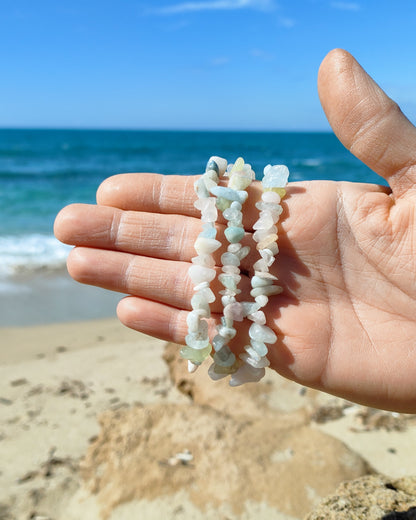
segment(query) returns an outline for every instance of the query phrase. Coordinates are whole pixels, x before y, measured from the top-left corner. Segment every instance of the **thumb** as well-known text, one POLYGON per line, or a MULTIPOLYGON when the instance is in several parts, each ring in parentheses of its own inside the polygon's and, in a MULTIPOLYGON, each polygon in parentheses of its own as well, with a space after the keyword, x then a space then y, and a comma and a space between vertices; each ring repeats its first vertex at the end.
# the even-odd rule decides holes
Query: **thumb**
POLYGON ((387 180, 395 197, 401 197, 409 190, 416 190, 416 129, 404 115, 396 103, 391 100, 346 50, 335 49, 326 56, 321 65, 318 76, 318 88, 320 99, 328 120, 338 138, 354 155, 381 176, 387 180))

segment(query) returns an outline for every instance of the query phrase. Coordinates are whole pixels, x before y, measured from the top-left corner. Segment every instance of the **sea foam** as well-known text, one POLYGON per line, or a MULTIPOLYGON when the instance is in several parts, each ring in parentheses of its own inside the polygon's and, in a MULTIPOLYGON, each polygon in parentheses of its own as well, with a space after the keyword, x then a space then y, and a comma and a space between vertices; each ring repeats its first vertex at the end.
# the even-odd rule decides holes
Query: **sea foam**
POLYGON ((64 267, 69 251, 71 247, 61 243, 52 235, 40 234, 35 233, 33 234, 11 235, 0 236, 0 279, 4 279, 22 274, 28 274, 40 271, 57 270, 64 267))

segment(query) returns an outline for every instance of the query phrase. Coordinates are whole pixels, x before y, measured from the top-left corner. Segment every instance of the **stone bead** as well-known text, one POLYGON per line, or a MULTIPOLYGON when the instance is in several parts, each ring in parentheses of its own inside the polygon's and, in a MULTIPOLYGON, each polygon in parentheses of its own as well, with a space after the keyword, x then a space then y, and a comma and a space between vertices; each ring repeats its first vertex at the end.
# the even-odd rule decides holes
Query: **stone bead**
POLYGON ((282 198, 284 198, 286 194, 286 190, 283 188, 264 188, 264 191, 271 191, 276 193, 282 198))
POLYGON ((231 172, 237 172, 243 170, 245 163, 243 158, 241 157, 239 157, 234 164, 230 165, 231 167, 231 172))
POLYGON ((214 363, 215 364, 212 364, 208 371, 209 376, 214 380, 218 380, 223 378, 230 374, 232 374, 237 369, 236 365, 233 365, 229 367, 223 367, 214 363))
POLYGON ((196 193, 199 198, 208 198, 210 195, 209 191, 206 186, 203 178, 201 177, 194 182, 194 189, 196 193))
POLYGON ((232 202, 222 197, 218 197, 216 203, 217 208, 222 211, 223 211, 230 207, 231 203, 232 202))
POLYGON ((249 356, 256 360, 260 360, 263 356, 260 355, 253 349, 251 345, 246 345, 244 348, 244 349, 249 356))
POLYGON ((263 295, 270 296, 279 294, 283 291, 282 287, 275 285, 268 285, 270 286, 257 287, 253 289, 250 291, 250 295, 254 298, 259 297, 257 296, 263 295))
POLYGON ((265 205, 264 206, 261 211, 262 214, 262 212, 266 212, 272 215, 274 219, 279 216, 283 213, 283 209, 281 205, 279 204, 271 204, 263 202, 261 203, 265 205))
POLYGON ((236 302, 234 303, 228 304, 228 305, 224 307, 224 316, 231 318, 233 321, 237 321, 239 322, 243 321, 244 317, 246 316, 245 312, 244 307, 240 302, 236 302))
POLYGON ((198 292, 202 290, 203 289, 209 288, 210 285, 209 282, 201 282, 201 283, 194 286, 194 292, 198 292))
POLYGON ((267 272, 268 270, 268 263, 262 258, 258 260, 253 264, 253 268, 258 272, 267 272))
POLYGON ((216 207, 214 211, 213 209, 209 208, 201 213, 201 221, 204 223, 215 223, 218 217, 218 212, 216 207))
POLYGON ((208 161, 207 166, 207 170, 209 164, 210 169, 215 169, 215 168, 211 166, 211 162, 216 164, 218 168, 218 172, 220 176, 224 175, 225 172, 227 168, 227 161, 223 158, 216 156, 212 156, 208 161))
POLYGON ((216 172, 219 177, 219 167, 217 163, 212 156, 208 161, 206 167, 206 172, 209 172, 207 171, 212 170, 216 172))
MULTIPOLYGON (((256 207, 261 213, 266 212, 273 217, 274 220, 276 221, 283 211, 282 207, 279 205, 263 202, 265 201, 260 201, 255 204, 256 207)), ((270 193, 271 192, 266 192, 266 193, 270 193)), ((261 216, 260 214, 259 217, 261 216)))
POLYGON ((234 294, 236 294, 237 290, 237 286, 236 281, 230 278, 226 277, 221 280, 220 281, 225 288, 234 294))
POLYGON ((225 371, 223 372, 218 371, 218 365, 215 365, 215 363, 213 363, 208 370, 208 374, 211 379, 215 381, 225 378, 225 377, 230 373, 225 371))
POLYGON ((198 293, 196 293, 191 299, 191 303, 192 309, 200 312, 201 316, 206 317, 210 317, 211 315, 209 303, 206 298, 205 298, 198 293))
POLYGON ((267 298, 269 297, 264 294, 260 294, 260 295, 255 297, 255 300, 256 302, 260 307, 261 308, 265 307, 267 304, 269 299, 267 298))
POLYGON ((234 201, 232 202, 230 207, 241 212, 242 208, 242 204, 238 201, 234 201))
POLYGON ((213 169, 207 169, 204 174, 204 177, 207 177, 213 180, 217 183, 219 182, 219 177, 218 172, 213 169))
POLYGON ((260 255, 265 262, 266 262, 269 267, 274 263, 275 259, 275 257, 270 249, 263 249, 259 251, 260 255))
POLYGON ((215 267, 215 261, 211 255, 209 254, 199 254, 198 256, 194 257, 191 259, 192 263, 196 265, 200 265, 206 267, 211 268, 215 267))
POLYGON ((222 270, 224 273, 229 274, 239 274, 240 272, 240 270, 238 266, 230 265, 223 265, 222 270))
POLYGON ((259 242, 256 247, 258 250, 265 249, 270 249, 273 253, 273 244, 276 243, 276 242, 278 238, 277 234, 271 234, 259 242))
POLYGON ((236 253, 241 262, 250 252, 250 247, 248 246, 244 246, 236 253))
POLYGON ((231 201, 240 201, 240 197, 237 191, 227 187, 214 185, 210 190, 210 193, 219 198, 222 198, 231 201))
POLYGON ((257 369, 247 364, 243 364, 231 377, 230 383, 229 383, 231 387, 239 386, 245 383, 252 382, 258 382, 264 377, 265 373, 265 368, 257 369))
POLYGON ((212 345, 215 351, 219 351, 222 347, 228 343, 227 339, 222 336, 218 334, 216 334, 213 339, 212 341, 212 345))
POLYGON ((278 279, 278 278, 269 272, 259 272, 255 271, 255 276, 259 276, 261 278, 268 279, 273 281, 277 281, 278 279))
POLYGON ((261 277, 256 275, 251 278, 251 284, 252 288, 254 288, 266 286, 270 285, 274 282, 273 281, 272 279, 261 277))
POLYGON ((180 351, 181 356, 185 359, 189 360, 193 363, 198 365, 202 363, 210 354, 212 350, 212 346, 208 344, 204 349, 194 349, 188 346, 183 347, 180 351))
POLYGON ((200 326, 199 325, 201 321, 201 317, 199 313, 193 310, 188 315, 186 320, 188 328, 188 332, 191 333, 196 333, 200 330, 200 326))
POLYGON ((189 268, 188 273, 194 285, 198 284, 205 281, 210 282, 215 278, 216 274, 215 269, 193 264, 189 268))
MULTIPOLYGON (((278 254, 279 250, 277 243, 278 242, 269 242, 265 248, 265 249, 269 249, 272 253, 274 257, 275 256, 278 254)), ((259 251, 264 248, 262 248, 257 245, 259 251)), ((265 240, 261 242, 262 244, 265 243, 266 239, 265 240)), ((260 244, 260 242, 258 243, 260 244)))
POLYGON ((229 183, 230 188, 237 190, 244 190, 251 184, 252 180, 251 175, 244 172, 240 173, 236 173, 231 176, 229 183))
POLYGON ((195 242, 194 247, 198 255, 207 254, 211 254, 221 247, 221 242, 215 239, 211 238, 201 237, 199 235, 195 242))
POLYGON ((265 325, 261 325, 254 323, 250 326, 249 335, 251 339, 265 343, 272 344, 276 342, 277 338, 276 334, 269 327, 265 325))
POLYGON ((246 191, 242 190, 238 190, 237 193, 239 197, 239 201, 242 205, 246 201, 248 197, 248 193, 246 191))
POLYGON ((199 233, 198 237, 200 238, 215 239, 217 234, 217 231, 213 224, 214 223, 210 223, 204 222, 203 225, 203 230, 199 233))
POLYGON ((227 250, 229 252, 237 254, 236 253, 243 247, 241 243, 236 243, 232 244, 229 244, 227 250))
POLYGON ((274 225, 267 229, 260 229, 255 231, 253 235, 253 239, 257 242, 261 242, 262 241, 267 237, 272 234, 276 234, 277 232, 277 227, 274 225))
POLYGON ((236 300, 234 295, 230 295, 226 294, 227 295, 223 295, 221 299, 222 305, 225 307, 230 304, 234 303, 236 300))
MULTIPOLYGON (((196 334, 192 333, 188 334, 185 338, 186 345, 193 349, 198 350, 206 349, 209 344, 209 339, 208 337, 204 338, 200 338, 200 336, 197 332, 196 334)), ((201 321, 201 323, 206 323, 205 321, 201 321)))
POLYGON ((203 211, 209 208, 216 208, 215 203, 216 202, 215 197, 206 197, 208 198, 203 198, 197 199, 194 203, 194 207, 199 210, 203 211))
POLYGON ((238 210, 231 207, 224 210, 223 215, 226 220, 230 220, 238 218, 241 218, 242 214, 241 211, 238 210))
MULTIPOLYGON (((228 317, 227 317, 223 315, 221 318, 221 325, 224 327, 233 327, 233 320, 228 317)), ((217 328, 218 330, 218 327, 217 328)))
POLYGON ((264 191, 261 198, 263 202, 273 204, 280 204, 281 200, 280 196, 276 193, 271 191, 264 191))
POLYGON ((260 310, 248 315, 248 319, 256 323, 261 325, 265 325, 266 323, 266 318, 264 312, 260 310))
POLYGON ((263 214, 265 215, 261 215, 259 219, 257 220, 253 226, 253 229, 257 230, 258 229, 268 229, 272 226, 274 225, 274 221, 271 215, 269 214, 263 214))
POLYGON ((241 276, 236 274, 219 274, 218 278, 222 285, 228 289, 235 292, 237 290, 237 286, 241 279, 241 276))
POLYGON ((228 252, 224 253, 223 253, 221 257, 221 261, 224 266, 227 265, 239 266, 240 264, 240 260, 236 254, 228 252))
POLYGON ((198 295, 198 297, 205 301, 209 303, 213 303, 214 302, 216 298, 214 293, 209 287, 205 287, 203 288, 202 288, 197 292, 195 296, 198 295))
POLYGON ((258 360, 253 358, 246 353, 242 353, 239 357, 246 363, 257 369, 268 367, 270 364, 269 360, 265 357, 261 358, 258 360))
POLYGON ((216 351, 213 357, 214 362, 219 365, 224 367, 228 367, 233 366, 236 360, 235 356, 231 351, 228 346, 223 346, 220 350, 216 351))
POLYGON ((241 302, 242 307, 243 305, 244 315, 247 316, 254 313, 258 311, 261 307, 257 302, 241 302))
MULTIPOLYGON (((218 185, 217 184, 213 179, 212 179, 204 175, 202 178, 203 181, 205 185, 209 192, 211 192, 211 189, 218 185)), ((200 199, 203 200, 205 199, 200 199)))
POLYGON ((244 228, 232 226, 231 227, 227 227, 224 232, 225 235, 227 239, 230 243, 233 243, 240 242, 245 235, 245 231, 244 228))
MULTIPOLYGON (((208 337, 206 340, 199 339, 195 339, 193 334, 188 334, 185 338, 185 342, 187 346, 193 350, 205 350, 209 347, 211 353, 212 348, 209 342, 209 341, 208 337)), ((190 358, 185 358, 188 359, 192 359, 190 358)))
POLYGON ((289 175, 289 171, 286 165, 277 165, 273 166, 269 164, 264 169, 264 177, 262 183, 265 188, 271 187, 276 188, 284 188, 287 184, 289 175))
POLYGON ((253 348, 257 353, 260 357, 266 356, 268 352, 268 349, 265 343, 252 340, 251 343, 251 348, 253 348))
POLYGON ((236 296, 236 295, 241 293, 241 290, 239 289, 235 290, 231 290, 227 288, 223 290, 221 290, 220 289, 219 294, 224 295, 236 296))
POLYGON ((231 226, 238 227, 243 227, 242 224, 242 214, 240 214, 240 216, 234 219, 229 220, 228 222, 228 226, 231 227, 231 226))
POLYGON ((234 338, 236 334, 236 330, 234 327, 218 326, 217 331, 218 329, 218 334, 225 338, 228 341, 233 338, 234 338))

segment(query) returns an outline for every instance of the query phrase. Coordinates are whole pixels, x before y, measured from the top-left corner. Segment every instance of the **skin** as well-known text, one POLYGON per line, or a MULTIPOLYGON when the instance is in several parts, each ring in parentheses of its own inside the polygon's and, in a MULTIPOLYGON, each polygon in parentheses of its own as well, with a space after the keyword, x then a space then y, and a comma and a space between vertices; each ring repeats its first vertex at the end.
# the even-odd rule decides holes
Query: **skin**
MULTIPOLYGON (((323 108, 336 135, 349 150, 388 182, 390 188, 367 184, 319 181, 293 183, 289 186, 279 230, 279 256, 271 270, 279 279, 285 292, 271 298, 265 310, 268 324, 280 337, 270 349, 271 368, 296 382, 366 405, 416 414, 416 129, 348 52, 336 48, 326 56, 319 69, 318 88, 323 108)), ((74 280, 128 294, 118 305, 118 317, 126 326, 166 340, 183 344, 187 330, 186 321, 193 289, 187 273, 194 251, 193 244, 201 228, 199 212, 194 207, 193 177, 146 174, 124 174, 108 178, 97 190, 97 205, 72 205, 63 209, 56 219, 55 232, 59 240, 75 246, 68 259, 68 269, 74 280)), ((262 193, 258 182, 249 187, 249 198, 245 206, 246 244, 251 243, 251 227, 258 217, 254 205, 262 193)), ((248 325, 242 324, 236 339, 230 345, 236 353, 246 345, 248 325)), ((246 273, 252 274, 252 265, 258 258, 255 250, 241 264, 246 273)), ((241 283, 242 299, 249 299, 249 278, 245 275, 241 283)), ((218 320, 222 308, 217 302, 212 305, 213 317, 218 320)), ((218 220, 220 235, 224 228, 224 221, 218 220)), ((214 283, 214 292, 222 288, 214 283)), ((221 249, 216 258, 219 266, 221 249)))

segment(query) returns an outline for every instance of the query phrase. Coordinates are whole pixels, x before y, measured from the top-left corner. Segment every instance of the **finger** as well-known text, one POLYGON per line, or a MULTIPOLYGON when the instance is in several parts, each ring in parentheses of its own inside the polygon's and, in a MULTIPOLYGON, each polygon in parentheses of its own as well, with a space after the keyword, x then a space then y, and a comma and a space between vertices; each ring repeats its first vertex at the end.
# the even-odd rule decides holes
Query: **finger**
MULTIPOLYGON (((188 327, 186 321, 189 312, 156 302, 143 299, 132 296, 128 296, 120 301, 117 308, 117 314, 119 319, 125 326, 160 339, 166 341, 177 343, 181 345, 185 345, 185 338, 188 333, 188 327)), ((249 341, 248 336, 248 329, 249 325, 246 323, 238 323, 239 333, 235 339, 229 342, 230 348, 237 354, 243 351, 243 346, 249 341)), ((216 335, 216 326, 220 321, 220 314, 213 314, 208 321, 209 331, 209 335, 211 339, 216 335)))
MULTIPOLYGON (((194 183, 197 178, 196 176, 182 176, 141 173, 118 174, 108 178, 100 185, 97 191, 97 204, 115 207, 121 209, 166 214, 178 214, 200 218, 200 212, 194 207, 194 203, 197 198, 194 188, 194 183)), ((244 206, 244 222, 247 228, 251 228, 258 217, 258 212, 254 205, 261 198, 261 186, 259 182, 253 182, 247 190, 249 195, 248 201, 244 206)), ((225 221, 219 211, 218 221, 224 225, 225 221)))
MULTIPOLYGON (((195 241, 202 229, 200 219, 178 215, 166 215, 133 211, 124 211, 113 207, 81 204, 73 204, 63 209, 58 215, 55 222, 55 234, 59 240, 67 244, 92 248, 116 250, 139 255, 169 260, 190 262, 197 254, 194 247, 195 241)), ((216 265, 221 265, 221 256, 227 249, 223 236, 225 225, 217 225, 218 235, 224 245, 213 254, 216 265)), ((249 256, 243 259, 241 268, 248 271, 259 256, 253 248, 249 256)), ((241 245, 253 245, 251 236, 247 232, 241 245)))
POLYGON ((148 256, 180 261, 190 261, 196 254, 194 247, 195 240, 201 230, 201 223, 199 219, 177 215, 164 215, 153 213, 130 211, 124 211, 117 208, 105 206, 81 204, 73 204, 64 208, 58 215, 55 222, 55 235, 60 241, 72 245, 104 249, 110 249, 148 256))
MULTIPOLYGON (((128 296, 120 301, 117 307, 117 314, 119 319, 125 326, 160 339, 181 344, 185 344, 185 338, 188 333, 186 319, 189 312, 168 305, 131 296, 128 296)), ((214 317, 210 322, 211 328, 214 328, 214 317)))
MULTIPOLYGON (((76 247, 71 252, 68 258, 68 271, 73 278, 82 283, 101 287, 107 289, 167 304, 180 309, 191 309, 191 299, 194 293, 192 283, 188 275, 190 263, 156 259, 114 251, 110 251, 80 247, 76 247)), ((249 278, 243 275, 239 287, 242 291, 242 296, 247 297, 250 290, 249 278)), ((218 295, 223 288, 217 278, 210 284, 214 294, 218 295)), ((213 313, 222 311, 221 300, 218 296, 216 302, 212 304, 213 313)))
POLYGON ((372 79, 349 53, 343 50, 335 49, 328 54, 321 64, 318 77, 318 88, 321 102, 329 122, 338 138, 355 156, 388 181, 395 196, 400 197, 409 189, 413 189, 416 182, 416 129, 404 115, 399 108, 372 79))

